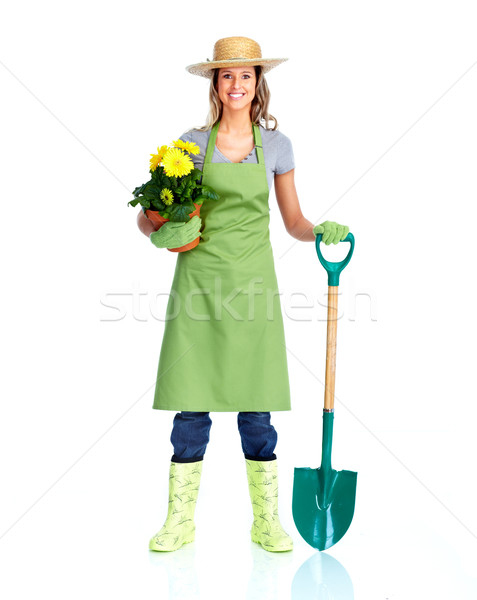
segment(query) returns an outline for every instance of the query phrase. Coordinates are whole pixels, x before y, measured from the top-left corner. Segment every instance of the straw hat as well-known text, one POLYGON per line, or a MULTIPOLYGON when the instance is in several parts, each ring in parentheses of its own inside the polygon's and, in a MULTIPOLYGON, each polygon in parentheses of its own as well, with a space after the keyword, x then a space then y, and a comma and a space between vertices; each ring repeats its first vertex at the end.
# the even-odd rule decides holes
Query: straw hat
POLYGON ((237 36, 219 39, 214 46, 212 62, 208 59, 204 62, 193 64, 186 67, 187 71, 193 74, 202 76, 207 78, 211 78, 215 69, 231 66, 249 66, 262 65, 264 74, 289 58, 284 58, 266 59, 262 57, 260 45, 250 38, 237 36))

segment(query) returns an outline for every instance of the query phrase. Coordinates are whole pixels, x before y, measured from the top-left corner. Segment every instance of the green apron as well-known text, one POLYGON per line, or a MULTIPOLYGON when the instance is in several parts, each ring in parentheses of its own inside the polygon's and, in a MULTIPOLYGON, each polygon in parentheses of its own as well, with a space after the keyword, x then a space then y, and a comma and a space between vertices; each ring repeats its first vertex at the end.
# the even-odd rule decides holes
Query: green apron
POLYGON ((208 412, 215 411, 269 411, 290 410, 290 393, 284 332, 279 294, 269 233, 269 192, 260 131, 258 126, 252 124, 258 163, 211 163, 220 121, 212 128, 204 161, 202 183, 215 189, 221 197, 218 201, 204 200, 200 214, 203 224, 200 243, 193 249, 178 254, 171 292, 166 311, 166 318, 157 376, 153 408, 166 410, 208 412))

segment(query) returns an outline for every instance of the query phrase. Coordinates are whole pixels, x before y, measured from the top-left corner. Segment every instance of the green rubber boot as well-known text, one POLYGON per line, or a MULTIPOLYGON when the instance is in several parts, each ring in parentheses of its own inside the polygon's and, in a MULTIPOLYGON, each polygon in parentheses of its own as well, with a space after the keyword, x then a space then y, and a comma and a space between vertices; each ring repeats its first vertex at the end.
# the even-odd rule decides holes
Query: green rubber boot
POLYGON ((203 461, 184 463, 171 462, 169 480, 169 501, 166 522, 158 533, 151 538, 149 545, 149 550, 160 551, 174 551, 178 549, 184 544, 194 541, 195 535, 194 513, 198 494, 203 461))
POLYGON ((277 459, 269 461, 258 461, 246 459, 246 464, 248 483, 254 518, 251 531, 252 541, 260 544, 266 551, 279 552, 293 550, 293 540, 283 529, 280 523, 278 515, 278 490, 277 459))

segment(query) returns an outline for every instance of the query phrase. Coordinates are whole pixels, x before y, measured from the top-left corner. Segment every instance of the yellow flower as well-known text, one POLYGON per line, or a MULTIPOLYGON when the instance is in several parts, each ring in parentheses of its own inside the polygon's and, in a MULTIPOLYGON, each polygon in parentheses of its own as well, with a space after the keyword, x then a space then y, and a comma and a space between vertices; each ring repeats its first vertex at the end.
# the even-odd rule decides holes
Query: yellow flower
POLYGON ((198 145, 192 142, 186 142, 180 139, 179 140, 173 141, 173 145, 176 147, 184 150, 190 154, 197 154, 201 151, 198 145))
POLYGON ((181 177, 190 173, 194 167, 193 163, 189 156, 185 154, 178 148, 169 148, 163 158, 164 171, 167 176, 181 177))
POLYGON ((154 171, 157 167, 162 161, 164 155, 168 149, 168 145, 164 145, 159 148, 157 148, 158 152, 157 154, 151 154, 150 165, 150 171, 154 171))
POLYGON ((172 191, 167 188, 163 188, 160 195, 161 200, 167 205, 171 205, 173 203, 174 199, 172 191))

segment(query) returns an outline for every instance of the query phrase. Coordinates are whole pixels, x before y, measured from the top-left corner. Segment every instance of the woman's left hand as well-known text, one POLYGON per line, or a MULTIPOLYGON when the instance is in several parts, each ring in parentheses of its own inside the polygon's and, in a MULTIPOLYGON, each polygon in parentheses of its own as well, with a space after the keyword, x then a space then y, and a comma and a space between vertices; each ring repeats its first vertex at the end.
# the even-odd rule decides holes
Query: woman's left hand
POLYGON ((313 228, 313 232, 315 236, 319 234, 323 234, 322 238, 322 242, 328 245, 331 243, 336 244, 345 239, 349 232, 349 226, 341 225, 335 222, 330 221, 326 221, 321 224, 317 225, 313 228))
POLYGON ((168 221, 163 224, 158 231, 152 232, 149 237, 152 243, 159 248, 169 248, 174 249, 180 247, 189 243, 196 239, 200 234, 200 229, 202 221, 198 215, 194 215, 188 222, 178 222, 168 221))

